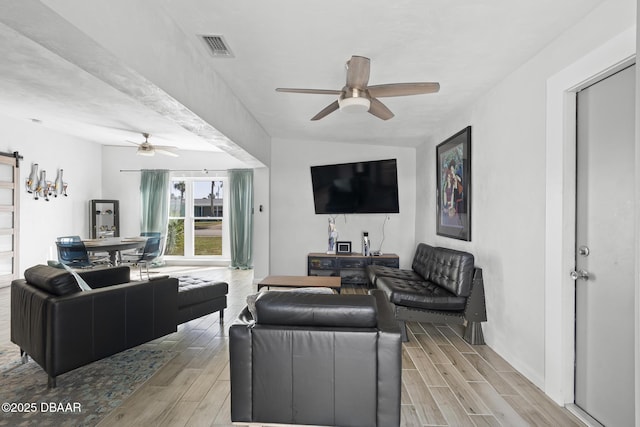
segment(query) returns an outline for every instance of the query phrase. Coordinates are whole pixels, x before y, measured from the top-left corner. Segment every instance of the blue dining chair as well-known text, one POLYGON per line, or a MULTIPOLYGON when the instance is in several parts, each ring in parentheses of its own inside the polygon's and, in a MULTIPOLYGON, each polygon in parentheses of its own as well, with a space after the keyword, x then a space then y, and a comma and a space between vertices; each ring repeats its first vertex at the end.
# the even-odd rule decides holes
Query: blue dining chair
MULTIPOLYGON (((119 261, 122 262, 124 257, 125 259, 134 260, 143 254, 144 250, 144 247, 139 247, 135 249, 123 251, 119 253, 119 261)), ((161 237, 161 232, 141 232, 140 235, 142 237, 161 237)))
POLYGON ((139 266, 140 279, 142 280, 142 266, 145 265, 148 279, 150 279, 149 264, 158 257, 160 256, 161 250, 160 244, 161 240, 161 236, 159 234, 147 238, 145 245, 143 249, 142 253, 121 253, 122 262, 127 262, 139 266))
POLYGON ((73 268, 83 268, 92 267, 93 265, 89 258, 88 253, 84 244, 79 236, 65 236, 56 238, 56 244, 58 252, 58 261, 73 268))

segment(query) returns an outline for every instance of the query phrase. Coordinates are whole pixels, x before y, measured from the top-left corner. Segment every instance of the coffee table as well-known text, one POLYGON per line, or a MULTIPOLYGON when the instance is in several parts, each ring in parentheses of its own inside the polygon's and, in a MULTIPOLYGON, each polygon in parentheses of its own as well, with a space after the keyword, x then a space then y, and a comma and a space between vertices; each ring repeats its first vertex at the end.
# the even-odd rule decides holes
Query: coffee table
POLYGON ((341 287, 341 277, 337 276, 277 276, 268 276, 258 283, 257 287, 258 291, 263 287, 267 287, 268 290, 271 286, 278 287, 294 288, 311 287, 325 287, 333 289, 340 293, 341 287))

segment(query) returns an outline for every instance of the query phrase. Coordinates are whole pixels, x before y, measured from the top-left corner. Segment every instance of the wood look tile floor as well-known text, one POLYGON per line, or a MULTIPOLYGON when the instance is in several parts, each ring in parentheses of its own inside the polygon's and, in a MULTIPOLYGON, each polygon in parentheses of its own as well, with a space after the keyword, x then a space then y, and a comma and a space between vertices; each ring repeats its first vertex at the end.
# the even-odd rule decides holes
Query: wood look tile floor
MULTIPOLYGON (((556 405, 535 386, 487 346, 471 346, 461 339, 455 330, 445 325, 412 323, 408 325, 410 340, 403 347, 401 426, 583 426, 581 422, 565 409, 556 405)), ((171 349, 178 354, 127 399, 100 422, 97 426, 231 426, 228 328, 244 306, 246 295, 255 291, 252 271, 231 270, 224 268, 212 268, 192 273, 196 276, 229 282, 228 307, 225 311, 225 322, 221 327, 217 313, 197 319, 179 326, 177 332, 143 345, 149 347, 171 349)), ((9 337, 9 288, 0 288, 0 349, 15 348, 9 337)), ((342 293, 363 293, 364 289, 346 288, 342 293)))

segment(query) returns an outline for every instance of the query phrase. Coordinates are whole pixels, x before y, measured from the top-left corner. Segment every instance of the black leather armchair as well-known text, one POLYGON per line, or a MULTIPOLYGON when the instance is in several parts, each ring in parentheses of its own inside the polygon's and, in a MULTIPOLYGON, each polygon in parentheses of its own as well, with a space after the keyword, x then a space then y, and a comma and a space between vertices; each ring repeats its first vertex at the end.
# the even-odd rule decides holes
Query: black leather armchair
POLYGON ((11 281, 11 341, 19 346, 24 360, 29 356, 45 370, 49 377, 48 387, 55 387, 57 376, 100 359, 168 334, 177 330, 177 306, 176 302, 178 282, 176 278, 163 278, 151 281, 129 282, 129 267, 117 267, 82 271, 78 274, 94 289, 89 291, 81 291, 72 275, 67 271, 41 265, 25 270, 25 278, 11 281))
POLYGON ((255 304, 256 320, 246 308, 230 330, 231 416, 233 422, 302 424, 363 427, 384 426, 398 426, 400 422, 401 372, 401 340, 400 331, 384 293, 373 289, 370 295, 326 295, 291 292, 269 292, 262 294, 255 304))

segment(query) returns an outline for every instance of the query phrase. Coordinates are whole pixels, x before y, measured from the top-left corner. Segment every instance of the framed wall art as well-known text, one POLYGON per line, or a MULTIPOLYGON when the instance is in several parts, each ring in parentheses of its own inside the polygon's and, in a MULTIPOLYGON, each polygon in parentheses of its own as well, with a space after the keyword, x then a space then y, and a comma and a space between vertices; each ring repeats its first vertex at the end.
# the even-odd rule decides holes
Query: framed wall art
POLYGON ((436 146, 437 178, 437 226, 436 230, 438 235, 467 241, 471 241, 471 126, 469 126, 436 146))

